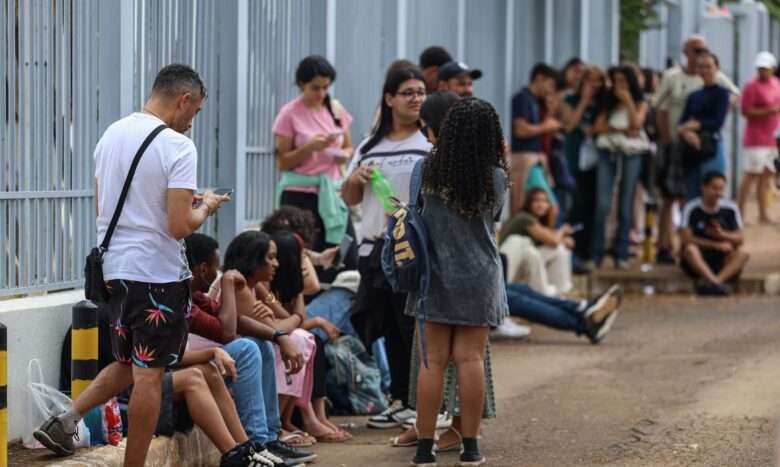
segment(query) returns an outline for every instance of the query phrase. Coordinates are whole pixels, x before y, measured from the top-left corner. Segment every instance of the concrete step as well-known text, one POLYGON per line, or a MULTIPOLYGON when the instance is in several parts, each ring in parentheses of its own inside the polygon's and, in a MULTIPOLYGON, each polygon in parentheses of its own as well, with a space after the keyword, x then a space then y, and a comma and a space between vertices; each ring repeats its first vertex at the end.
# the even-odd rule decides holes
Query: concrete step
MULTIPOLYGON (((157 437, 152 440, 145 463, 146 467, 202 467, 219 465, 220 454, 211 442, 199 428, 195 428, 190 434, 177 433, 174 437, 157 437)), ((126 439, 118 446, 104 446, 79 450, 73 457, 53 459, 48 452, 39 451, 32 459, 27 454, 21 463, 16 463, 12 452, 10 465, 65 467, 121 467, 123 463, 126 439)))
MULTIPOLYGON (((579 295, 590 296, 603 290, 615 283, 620 284, 628 294, 691 294, 695 293, 694 281, 678 267, 673 265, 654 265, 650 270, 644 270, 638 266, 626 271, 605 267, 589 275, 581 275, 575 276, 575 287, 579 295)), ((757 294, 780 294, 780 272, 770 273, 755 272, 747 271, 740 279, 733 293, 748 295, 757 294)))

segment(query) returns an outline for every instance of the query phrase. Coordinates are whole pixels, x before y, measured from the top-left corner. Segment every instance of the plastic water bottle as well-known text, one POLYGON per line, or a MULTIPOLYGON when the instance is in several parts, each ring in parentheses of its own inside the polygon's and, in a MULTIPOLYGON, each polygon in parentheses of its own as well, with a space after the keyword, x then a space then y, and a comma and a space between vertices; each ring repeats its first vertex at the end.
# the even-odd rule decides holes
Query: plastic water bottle
POLYGON ((391 199, 394 195, 393 188, 389 182, 377 168, 374 168, 371 174, 370 183, 371 189, 382 205, 386 212, 386 213, 391 214, 396 210, 396 208, 391 199))

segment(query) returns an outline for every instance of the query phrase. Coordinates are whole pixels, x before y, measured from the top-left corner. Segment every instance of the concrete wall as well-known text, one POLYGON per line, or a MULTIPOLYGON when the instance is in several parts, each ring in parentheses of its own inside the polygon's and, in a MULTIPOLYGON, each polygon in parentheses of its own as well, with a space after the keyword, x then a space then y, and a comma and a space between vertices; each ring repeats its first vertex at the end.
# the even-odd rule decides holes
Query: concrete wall
POLYGON ((28 363, 34 358, 40 361, 46 383, 58 388, 60 372, 60 361, 63 338, 71 322, 71 306, 84 298, 82 289, 36 297, 30 297, 0 302, 0 322, 8 327, 8 388, 9 440, 22 437, 23 423, 27 413, 27 401, 26 392, 28 363))

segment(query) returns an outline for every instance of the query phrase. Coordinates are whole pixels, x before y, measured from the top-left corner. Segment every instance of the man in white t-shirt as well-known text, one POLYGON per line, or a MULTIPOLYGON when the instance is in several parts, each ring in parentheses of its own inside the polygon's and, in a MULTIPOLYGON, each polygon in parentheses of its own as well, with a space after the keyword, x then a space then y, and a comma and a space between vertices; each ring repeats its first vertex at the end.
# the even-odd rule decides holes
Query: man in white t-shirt
MULTIPOLYGON (((677 140, 678 136, 677 127, 684 108, 687 97, 692 93, 702 88, 704 84, 696 69, 696 59, 699 53, 707 49, 707 45, 704 37, 700 35, 690 35, 683 44, 682 52, 686 58, 686 64, 673 67, 664 72, 660 85, 652 97, 650 103, 656 110, 656 120, 660 141, 664 145, 669 145, 677 140)), ((674 258, 671 252, 674 233, 672 215, 672 210, 675 200, 670 194, 664 192, 664 200, 659 219, 659 235, 660 247, 658 253, 658 261, 662 263, 674 263, 674 258)), ((739 95, 739 90, 729 78, 722 72, 718 70, 716 79, 717 83, 727 89, 735 96, 739 95)))
POLYGON ((151 96, 141 112, 134 113, 114 123, 105 131, 95 150, 98 243, 102 242, 117 204, 130 166, 143 141, 160 125, 167 125, 152 141, 141 158, 103 262, 104 277, 111 294, 108 305, 110 318, 112 351, 116 361, 102 370, 96 379, 75 401, 71 410, 47 421, 35 435, 44 437, 47 446, 62 455, 72 454, 76 425, 89 408, 104 402, 134 384, 129 407, 129 431, 124 466, 143 466, 160 410, 162 377, 165 368, 180 363, 187 340, 187 319, 191 305, 189 282, 191 276, 186 257, 183 239, 199 228, 228 198, 207 191, 203 196, 196 195, 197 151, 193 142, 183 134, 190 128, 206 97, 205 88, 198 73, 188 66, 173 64, 161 69, 154 82, 151 96))

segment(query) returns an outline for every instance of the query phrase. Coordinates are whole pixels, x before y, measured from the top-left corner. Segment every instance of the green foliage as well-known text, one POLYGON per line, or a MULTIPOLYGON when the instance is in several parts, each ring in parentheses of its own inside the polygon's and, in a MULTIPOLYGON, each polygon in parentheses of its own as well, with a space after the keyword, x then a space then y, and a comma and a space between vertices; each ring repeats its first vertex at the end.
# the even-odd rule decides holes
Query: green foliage
POLYGON ((637 62, 639 57, 639 45, 640 33, 645 30, 655 28, 659 26, 659 19, 655 7, 662 0, 620 0, 620 55, 621 61, 625 60, 637 62))
POLYGON ((772 16, 776 21, 780 21, 780 0, 763 0, 763 2, 772 16))

